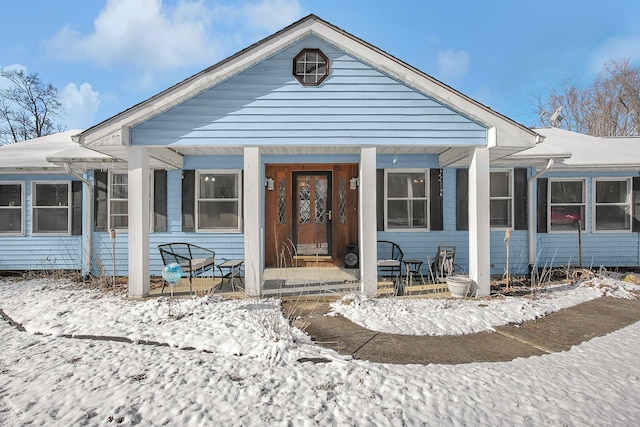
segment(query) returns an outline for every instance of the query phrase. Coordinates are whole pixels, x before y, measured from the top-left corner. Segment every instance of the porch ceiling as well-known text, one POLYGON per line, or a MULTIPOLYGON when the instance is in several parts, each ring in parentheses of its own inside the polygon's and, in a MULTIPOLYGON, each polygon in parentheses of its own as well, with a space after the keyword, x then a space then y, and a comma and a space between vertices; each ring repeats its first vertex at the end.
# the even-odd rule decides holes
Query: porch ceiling
MULTIPOLYGON (((171 169, 182 168, 183 156, 232 155, 243 155, 245 147, 197 146, 180 146, 170 148, 150 147, 150 166, 154 169, 171 169)), ((376 146, 378 154, 431 154, 440 155, 440 167, 468 167, 470 146, 459 147, 416 145, 411 146, 403 145, 376 146)), ((324 146, 262 146, 262 154, 271 155, 358 155, 363 146, 324 146)), ((127 147, 118 145, 99 147, 99 151, 112 157, 104 159, 72 159, 73 164, 89 169, 125 168, 128 157, 127 147)), ((528 156, 520 158, 512 155, 520 149, 516 147, 494 147, 489 148, 490 159, 492 166, 535 166, 547 164, 548 157, 540 158, 528 156)), ((49 159, 54 163, 71 160, 67 159, 49 159)))

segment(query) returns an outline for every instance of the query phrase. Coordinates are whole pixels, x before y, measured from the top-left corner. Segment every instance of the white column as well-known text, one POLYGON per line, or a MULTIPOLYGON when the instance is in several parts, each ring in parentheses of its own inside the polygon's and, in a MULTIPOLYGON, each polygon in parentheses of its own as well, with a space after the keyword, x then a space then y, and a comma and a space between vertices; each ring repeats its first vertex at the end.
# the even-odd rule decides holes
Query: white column
POLYGON ((477 296, 486 296, 490 294, 490 207, 489 192, 490 174, 489 149, 484 147, 470 148, 469 187, 469 262, 470 278, 477 284, 477 296))
POLYGON ((261 174, 261 155, 259 147, 245 147, 244 152, 244 201, 243 205, 244 213, 244 236, 245 278, 245 291, 247 296, 256 297, 261 296, 262 284, 262 271, 263 267, 262 256, 262 235, 261 218, 263 211, 263 182, 261 174))
POLYGON ((376 147, 361 148, 359 171, 359 207, 358 211, 359 219, 359 257, 361 280, 361 292, 368 296, 377 296, 377 233, 376 210, 376 147))
POLYGON ((150 279, 149 264, 149 240, 150 218, 149 194, 150 178, 149 155, 146 147, 132 146, 127 149, 129 153, 128 172, 128 237, 129 241, 128 254, 129 275, 128 280, 128 296, 133 299, 148 296, 150 279))

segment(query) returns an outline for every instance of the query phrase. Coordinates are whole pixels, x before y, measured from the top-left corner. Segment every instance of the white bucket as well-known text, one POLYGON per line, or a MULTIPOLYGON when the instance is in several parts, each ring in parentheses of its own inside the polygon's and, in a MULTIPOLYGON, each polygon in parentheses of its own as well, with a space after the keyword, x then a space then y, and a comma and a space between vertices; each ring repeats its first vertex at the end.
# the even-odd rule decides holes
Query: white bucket
POLYGON ((473 282, 470 278, 465 276, 459 275, 453 275, 446 278, 447 285, 450 292, 453 297, 458 298, 462 298, 466 297, 469 293, 470 288, 473 282))

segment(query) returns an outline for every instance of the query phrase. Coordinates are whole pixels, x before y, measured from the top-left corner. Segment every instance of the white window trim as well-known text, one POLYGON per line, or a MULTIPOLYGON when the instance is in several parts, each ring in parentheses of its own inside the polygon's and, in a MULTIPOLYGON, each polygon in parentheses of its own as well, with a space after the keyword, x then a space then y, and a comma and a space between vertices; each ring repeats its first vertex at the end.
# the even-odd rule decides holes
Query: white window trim
POLYGON ((31 204, 30 208, 31 216, 31 235, 38 236, 67 236, 71 235, 72 229, 72 186, 71 181, 31 181, 31 204), (58 207, 61 209, 66 208, 67 212, 67 232, 40 232, 35 230, 34 216, 34 210, 38 208, 57 208, 54 206, 35 206, 36 194, 36 186, 40 184, 44 185, 67 184, 67 207, 58 207))
MULTIPOLYGON (((431 184, 430 179, 430 169, 412 168, 408 169, 400 168, 396 168, 392 169, 384 169, 384 231, 389 232, 430 232, 430 226, 431 202, 430 193, 431 184), (427 199, 426 216, 426 227, 422 228, 388 228, 388 175, 395 173, 424 173, 426 186, 424 199, 427 199)), ((424 198, 407 198, 406 200, 421 200, 424 198)), ((405 200, 400 198, 395 198, 391 200, 405 200)))
MULTIPOLYGON (((496 172, 497 173, 508 172, 509 186, 509 196, 492 197, 489 192, 489 204, 491 207, 491 200, 511 200, 510 207, 510 220, 511 224, 506 226, 502 225, 498 226, 490 226, 490 230, 502 230, 513 229, 515 221, 514 192, 514 174, 513 169, 505 168, 499 169, 490 169, 490 178, 492 173, 496 172)), ((490 216, 491 219, 491 213, 490 216)))
MULTIPOLYGON (((242 169, 213 169, 211 170, 197 170, 195 181, 194 213, 195 231, 205 233, 238 233, 242 232, 243 226, 243 219, 242 215, 243 203, 243 196, 242 169), (217 174, 236 175, 237 199, 223 199, 227 201, 237 200, 238 206, 238 225, 237 229, 225 228, 199 228, 199 213, 198 204, 201 200, 199 196, 200 194, 200 174, 217 174)), ((201 199, 204 200, 217 200, 215 199, 201 199)))
POLYGON ((588 215, 587 210, 588 203, 587 198, 587 182, 586 178, 548 178, 547 191, 548 197, 546 213, 547 233, 552 234, 573 234, 577 233, 577 230, 552 230, 551 225, 551 207, 557 205, 584 206, 585 217, 582 221, 584 226, 582 233, 586 233, 588 224, 587 219, 588 215), (551 188, 552 182, 582 182, 582 203, 552 203, 551 198, 551 188))
POLYGON ((633 208, 632 197, 632 179, 629 177, 593 177, 592 180, 591 202, 592 216, 593 217, 592 232, 595 234, 604 233, 602 234, 623 233, 631 233, 633 225, 633 217, 632 212, 633 208), (626 205, 629 209, 628 213, 630 217, 629 225, 629 229, 613 230, 597 230, 596 205, 606 205, 610 206, 615 205, 621 206, 626 205), (627 195, 627 201, 625 204, 619 203, 606 203, 596 204, 596 181, 626 181, 628 190, 627 195))
MULTIPOLYGON (((124 228, 122 227, 116 228, 112 226, 111 208, 112 194, 111 188, 112 178, 112 174, 124 174, 128 176, 128 171, 122 170, 109 170, 107 180, 107 218, 108 230, 114 229, 118 232, 122 232, 124 233, 128 232, 128 227, 124 228)), ((154 170, 151 170, 150 174, 149 205, 150 214, 149 212, 150 232, 154 232, 154 187, 155 189, 154 180, 154 170)), ((127 218, 128 216, 128 197, 127 200, 127 218)), ((129 189, 127 188, 127 194, 129 197, 129 189)), ((127 177, 127 186, 128 188, 129 182, 127 177)), ((115 199, 119 201, 124 199, 115 199)))
MULTIPOLYGON (((0 232, 0 236, 24 236, 25 232, 25 181, 9 181, 0 183, 0 185, 21 185, 21 200, 20 211, 21 224, 19 232, 0 232)), ((0 209, 9 209, 7 208, 15 209, 15 207, 8 207, 0 206, 0 209)))

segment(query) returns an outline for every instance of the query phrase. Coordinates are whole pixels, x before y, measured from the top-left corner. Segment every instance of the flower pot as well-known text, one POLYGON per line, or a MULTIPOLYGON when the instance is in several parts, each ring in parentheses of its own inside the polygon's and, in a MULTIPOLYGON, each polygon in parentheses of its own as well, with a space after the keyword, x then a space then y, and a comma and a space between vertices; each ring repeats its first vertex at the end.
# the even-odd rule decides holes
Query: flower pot
POLYGON ((448 288, 452 296, 456 298, 463 298, 467 296, 469 292, 471 286, 473 282, 469 277, 457 275, 452 276, 447 276, 446 280, 448 288))

